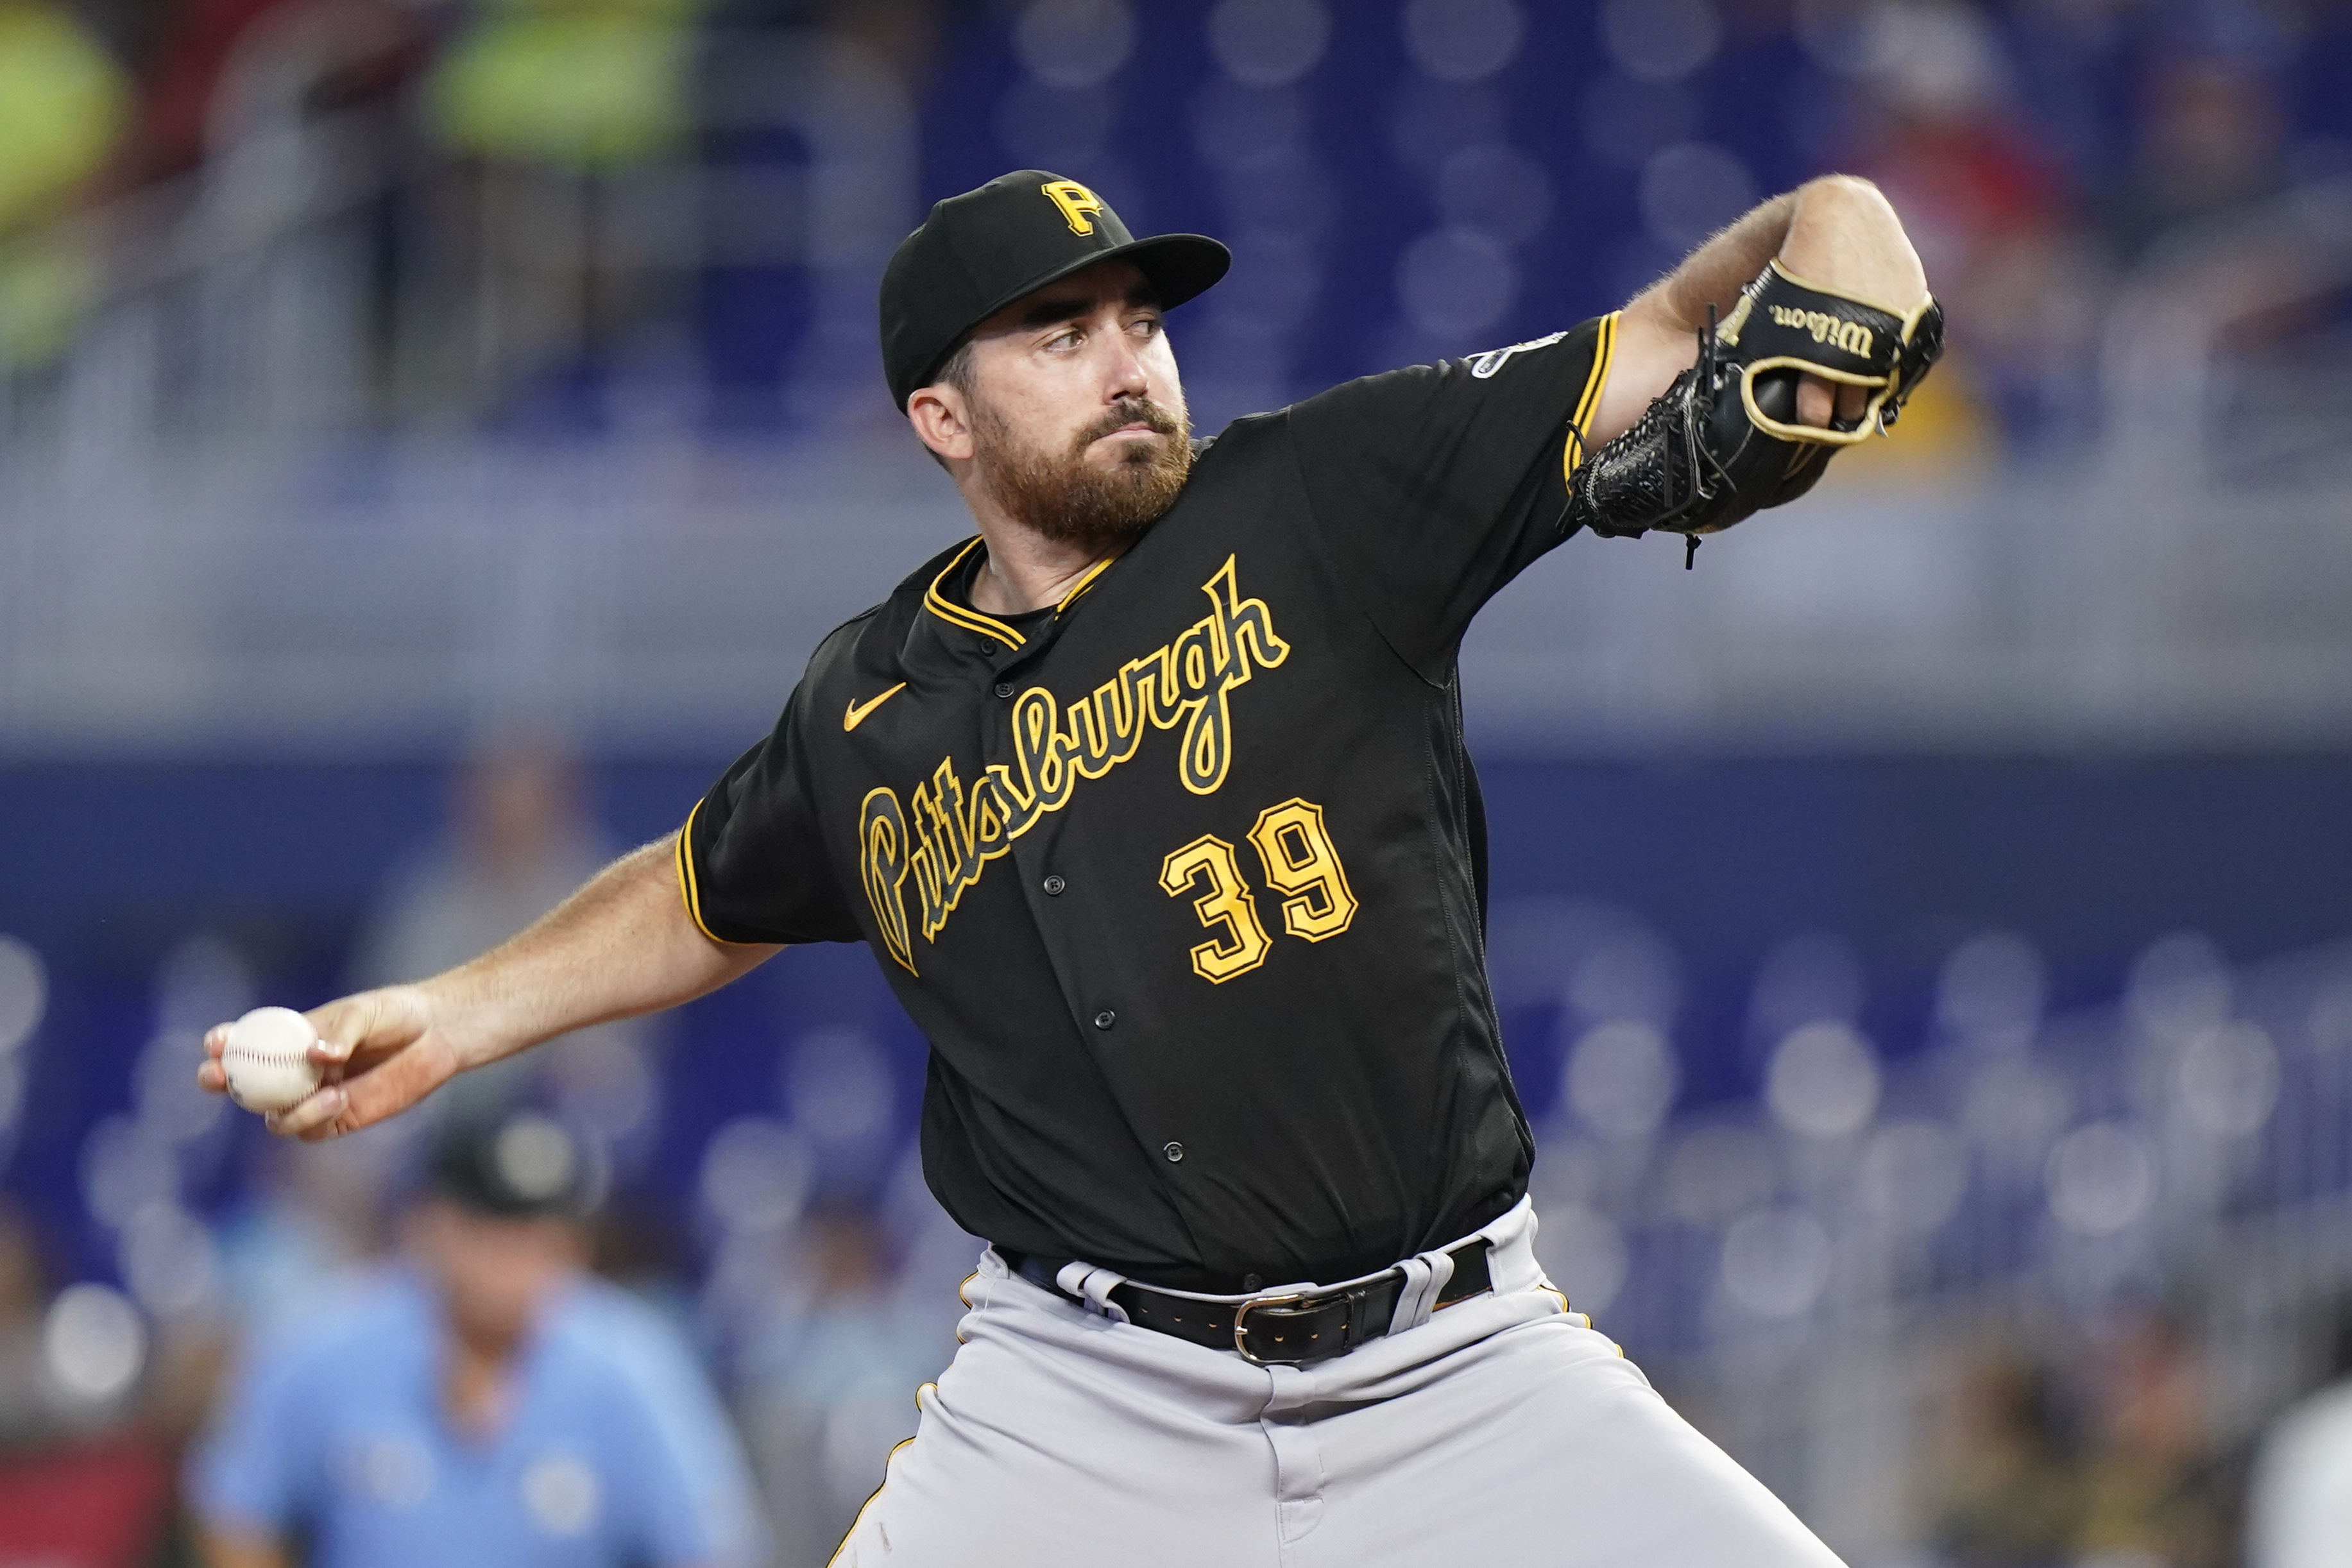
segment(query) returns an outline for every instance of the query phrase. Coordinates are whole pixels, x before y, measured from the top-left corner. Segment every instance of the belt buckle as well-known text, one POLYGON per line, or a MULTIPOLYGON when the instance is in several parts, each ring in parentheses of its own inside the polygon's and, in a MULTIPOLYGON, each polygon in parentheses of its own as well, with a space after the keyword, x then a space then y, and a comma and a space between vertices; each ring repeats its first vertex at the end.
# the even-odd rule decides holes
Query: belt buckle
POLYGON ((1234 1348, 1244 1360, 1253 1365, 1300 1364, 1292 1361, 1275 1361, 1259 1358, 1247 1346, 1246 1325, 1249 1313, 1256 1309, 1267 1307, 1277 1308, 1290 1307, 1311 1299, 1308 1292, 1294 1292, 1282 1295, 1254 1298, 1237 1305, 1234 1311, 1234 1348))

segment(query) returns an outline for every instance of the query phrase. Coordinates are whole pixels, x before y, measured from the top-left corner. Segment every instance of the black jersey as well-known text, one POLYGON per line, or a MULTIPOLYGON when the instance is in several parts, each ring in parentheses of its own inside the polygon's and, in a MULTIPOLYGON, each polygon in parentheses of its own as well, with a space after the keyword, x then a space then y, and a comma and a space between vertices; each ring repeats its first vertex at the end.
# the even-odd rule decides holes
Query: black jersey
POLYGON ((679 868, 689 911, 710 937, 734 942, 866 942, 931 1046, 920 1145, 931 1189, 964 1228, 1024 1253, 1085 1258, 1180 1289, 1351 1277, 1467 1232, 1510 1206, 1523 1192, 1532 1143, 1509 1079, 1483 964, 1484 824, 1461 727, 1454 654, 1468 620, 1495 592, 1561 538, 1567 475, 1608 371, 1614 317, 1508 350, 1356 381, 1276 414, 1240 419, 1202 449, 1176 505, 1049 612, 1009 623, 970 607, 980 541, 951 548, 821 644, 774 731, 722 775, 681 833, 679 868))

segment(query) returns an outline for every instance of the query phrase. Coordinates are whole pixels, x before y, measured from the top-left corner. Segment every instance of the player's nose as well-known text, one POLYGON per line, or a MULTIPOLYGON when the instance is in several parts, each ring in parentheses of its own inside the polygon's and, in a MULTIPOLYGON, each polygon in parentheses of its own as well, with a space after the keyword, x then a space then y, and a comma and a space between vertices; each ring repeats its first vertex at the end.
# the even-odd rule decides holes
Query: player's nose
POLYGON ((1133 398, 1149 398, 1152 391, 1151 379, 1139 348, 1122 332, 1108 339, 1113 345, 1109 362, 1107 365, 1103 390, 1106 403, 1112 403, 1133 398))

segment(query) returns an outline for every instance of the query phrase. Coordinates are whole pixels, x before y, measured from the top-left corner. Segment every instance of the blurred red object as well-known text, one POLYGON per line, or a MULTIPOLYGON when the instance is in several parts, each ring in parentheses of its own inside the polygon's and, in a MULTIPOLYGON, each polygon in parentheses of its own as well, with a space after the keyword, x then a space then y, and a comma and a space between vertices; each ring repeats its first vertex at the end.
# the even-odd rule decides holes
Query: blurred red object
POLYGON ((160 1546, 173 1488, 173 1467, 167 1448, 151 1442, 121 1439, 0 1458, 0 1568, 39 1563, 44 1568, 134 1568, 153 1559, 160 1546))
POLYGON ((238 77, 267 62, 281 76, 289 71, 303 83, 302 95, 312 110, 331 109, 374 96, 398 85, 421 62, 431 42, 427 29, 408 6, 374 0, 176 0, 162 26, 159 43, 144 70, 141 119, 121 175, 131 185, 180 173, 201 163, 236 113, 238 77))

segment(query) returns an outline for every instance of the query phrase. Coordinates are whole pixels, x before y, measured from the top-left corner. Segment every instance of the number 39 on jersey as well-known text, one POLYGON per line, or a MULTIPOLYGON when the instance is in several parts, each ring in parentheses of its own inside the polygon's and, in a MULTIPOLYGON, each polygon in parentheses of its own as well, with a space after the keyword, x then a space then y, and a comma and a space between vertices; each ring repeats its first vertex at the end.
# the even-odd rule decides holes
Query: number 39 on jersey
MULTIPOLYGON (((1282 896, 1279 907, 1284 932, 1312 942, 1344 933, 1359 907, 1319 805, 1296 797, 1261 812, 1247 835, 1266 885, 1282 896)), ((1159 877, 1161 889, 1172 898, 1194 893, 1193 907, 1211 939, 1190 949, 1192 970, 1202 978, 1220 984, 1259 967, 1274 946, 1260 918, 1254 889, 1244 878, 1234 845, 1207 834, 1166 856, 1159 877)))

